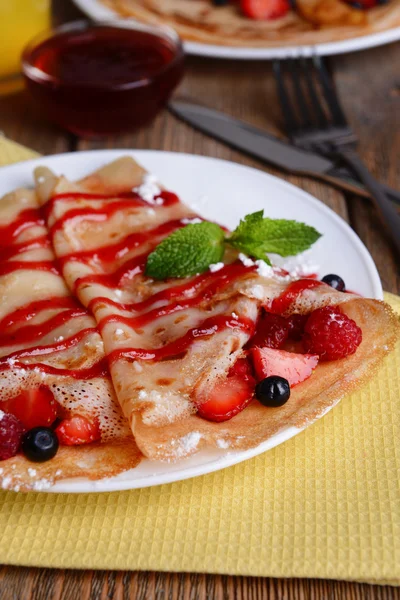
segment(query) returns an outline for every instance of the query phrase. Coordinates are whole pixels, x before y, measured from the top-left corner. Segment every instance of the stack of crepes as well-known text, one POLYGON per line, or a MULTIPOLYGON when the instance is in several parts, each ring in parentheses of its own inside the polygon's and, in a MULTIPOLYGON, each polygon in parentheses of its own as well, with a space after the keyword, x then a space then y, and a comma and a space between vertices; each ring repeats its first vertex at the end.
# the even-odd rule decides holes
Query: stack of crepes
POLYGON ((1 305, 0 374, 3 402, 22 390, 42 386, 50 388, 59 407, 60 419, 79 414, 99 424, 100 436, 91 444, 61 448, 55 458, 32 469, 30 464, 21 454, 2 462, 2 487, 16 489, 43 489, 57 480, 79 475, 95 479, 110 476, 134 467, 143 455, 151 460, 177 461, 204 448, 249 449, 289 426, 302 428, 322 415, 345 394, 371 376, 386 353, 391 350, 399 333, 398 320, 385 303, 339 292, 318 281, 296 293, 290 293, 290 283, 261 275, 253 268, 238 262, 236 252, 228 252, 222 269, 185 279, 153 280, 143 274, 148 254, 167 236, 197 216, 172 193, 157 187, 151 176, 130 157, 123 157, 74 184, 41 166, 35 170, 36 191, 18 190, 7 195, 0 203, 2 257, 0 283, 1 305), (261 306, 270 307, 284 296, 285 304, 282 314, 308 313, 322 306, 337 304, 362 328, 363 340, 356 353, 342 360, 320 363, 311 377, 293 389, 289 401, 281 408, 268 408, 253 400, 241 413, 221 424, 202 419, 195 413, 215 385, 225 379, 230 368, 243 354, 243 348, 253 333, 261 306))

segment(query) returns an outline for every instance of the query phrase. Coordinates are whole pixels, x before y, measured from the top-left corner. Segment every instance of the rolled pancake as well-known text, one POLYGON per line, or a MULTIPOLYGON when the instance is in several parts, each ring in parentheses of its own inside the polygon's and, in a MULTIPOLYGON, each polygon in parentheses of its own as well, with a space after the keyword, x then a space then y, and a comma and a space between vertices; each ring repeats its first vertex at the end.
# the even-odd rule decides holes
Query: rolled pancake
POLYGON ((134 18, 147 23, 168 25, 175 29, 184 40, 214 45, 253 48, 264 48, 309 45, 334 42, 369 35, 400 26, 400 0, 390 0, 387 4, 364 10, 354 8, 343 0, 296 0, 296 10, 291 10, 282 17, 270 20, 257 20, 248 18, 241 13, 235 2, 222 7, 215 7, 210 0, 103 0, 104 3, 123 17, 134 18))
POLYGON ((65 279, 83 303, 91 308, 100 327, 117 396, 142 452, 151 459, 175 460, 189 455, 203 447, 246 448, 254 446, 288 425, 314 419, 365 377, 364 363, 371 370, 394 343, 398 330, 397 321, 388 307, 377 301, 357 299, 351 294, 340 293, 321 283, 313 281, 300 292, 290 295, 287 282, 261 276, 253 269, 240 265, 234 252, 226 253, 224 269, 183 280, 153 281, 143 275, 143 268, 147 255, 171 229, 170 224, 178 227, 194 216, 181 202, 171 202, 171 193, 151 198, 144 184, 150 176, 128 156, 107 166, 76 184, 57 177, 44 168, 36 170, 37 191, 47 209, 48 224, 65 279), (215 384, 226 377, 229 369, 240 356, 257 320, 261 305, 272 311, 279 305, 284 314, 307 313, 321 306, 347 303, 359 318, 364 335, 363 345, 352 358, 320 365, 311 378, 294 389, 290 402, 282 409, 266 409, 255 401, 241 413, 226 423, 209 423, 193 414, 215 384), (190 345, 182 350, 181 340, 196 331, 190 345), (290 299, 283 311, 278 299, 283 295, 290 299), (224 328, 213 327, 221 318, 226 319, 224 328), (171 346, 180 349, 175 355, 167 352, 171 346), (374 335, 370 337, 368 318, 374 335))
POLYGON ((58 405, 58 416, 64 418, 79 415, 98 422, 101 434, 101 443, 78 447, 62 447, 52 460, 40 465, 30 462, 21 454, 0 463, 0 485, 6 489, 43 489, 58 480, 78 476, 99 479, 133 468, 140 461, 140 454, 115 396, 104 354, 104 346, 93 317, 71 295, 57 267, 36 194, 30 190, 20 189, 7 195, 0 200, 0 404, 24 391, 44 385, 50 389, 58 405))

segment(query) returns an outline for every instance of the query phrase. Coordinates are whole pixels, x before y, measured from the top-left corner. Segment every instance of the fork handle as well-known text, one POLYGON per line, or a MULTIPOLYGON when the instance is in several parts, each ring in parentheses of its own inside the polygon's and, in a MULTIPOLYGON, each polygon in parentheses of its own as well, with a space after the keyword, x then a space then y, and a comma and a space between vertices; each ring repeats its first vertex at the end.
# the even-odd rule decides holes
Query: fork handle
POLYGON ((381 185, 371 174, 362 160, 353 148, 341 148, 338 152, 339 156, 348 164, 353 171, 364 184, 366 188, 370 191, 372 199, 383 221, 391 235, 395 247, 400 257, 400 217, 393 205, 387 198, 381 185))

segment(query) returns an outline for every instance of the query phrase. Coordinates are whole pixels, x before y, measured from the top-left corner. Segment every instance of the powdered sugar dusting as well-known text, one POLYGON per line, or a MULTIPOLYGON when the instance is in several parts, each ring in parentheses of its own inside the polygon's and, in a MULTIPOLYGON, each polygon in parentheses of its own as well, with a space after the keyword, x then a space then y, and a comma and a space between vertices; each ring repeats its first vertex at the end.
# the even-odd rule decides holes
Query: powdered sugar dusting
POLYGON ((271 259, 273 266, 268 265, 264 260, 257 260, 255 261, 243 253, 240 253, 238 259, 247 267, 256 266, 258 274, 263 277, 270 278, 283 282, 289 282, 293 280, 312 275, 318 275, 320 267, 310 257, 309 250, 296 256, 287 258, 283 258, 277 255, 272 255, 271 259))
POLYGON ((229 448, 230 445, 228 441, 222 438, 216 440, 216 444, 218 448, 225 449, 229 448))
POLYGON ((133 189, 133 191, 138 193, 144 200, 150 204, 161 204, 163 203, 162 199, 156 199, 156 197, 160 195, 161 189, 156 181, 158 181, 156 176, 152 174, 147 174, 143 176, 143 181, 141 185, 133 189), (156 200, 162 200, 160 202, 156 200))
POLYGON ((39 481, 35 481, 32 487, 33 490, 36 491, 42 491, 50 488, 52 484, 50 481, 44 478, 42 479, 37 480, 39 481))
POLYGON ((190 454, 198 445, 202 437, 201 433, 197 431, 193 431, 181 438, 176 440, 172 440, 171 444, 174 448, 174 453, 177 458, 181 458, 190 454))
POLYGON ((255 265, 255 262, 250 258, 244 254, 242 253, 240 253, 238 257, 241 262, 247 267, 250 267, 255 265))
POLYGON ((219 263, 211 264, 209 265, 209 269, 211 273, 217 272, 223 268, 224 267, 224 263, 222 262, 217 262, 219 263))
POLYGON ((202 223, 202 219, 201 219, 197 217, 192 217, 194 218, 183 218, 181 219, 181 223, 185 225, 190 224, 197 224, 202 223))

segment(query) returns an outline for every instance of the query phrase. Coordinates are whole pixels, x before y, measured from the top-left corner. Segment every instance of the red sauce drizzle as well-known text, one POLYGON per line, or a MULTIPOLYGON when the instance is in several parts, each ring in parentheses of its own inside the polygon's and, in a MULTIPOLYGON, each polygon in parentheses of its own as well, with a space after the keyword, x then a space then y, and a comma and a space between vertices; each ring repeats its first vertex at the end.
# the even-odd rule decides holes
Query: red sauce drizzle
POLYGON ((0 241, 2 248, 11 245, 16 238, 25 230, 33 226, 44 226, 44 221, 37 209, 30 208, 22 211, 17 215, 16 219, 9 224, 5 225, 0 225, 0 241))
POLYGON ((10 261, 3 264, 0 263, 0 276, 11 273, 17 270, 35 270, 52 272, 53 274, 60 275, 60 273, 56 267, 54 261, 50 261, 10 261))
MULTIPOLYGON (((0 324, 0 346, 28 344, 75 318, 89 314, 71 297, 55 297, 31 302, 15 310, 1 319, 0 324), (65 309, 41 323, 33 325, 23 325, 28 322, 43 309, 65 309), (6 331, 11 328, 15 328, 20 325, 23 327, 14 331, 6 331)), ((54 260, 28 261, 8 260, 23 253, 37 249, 50 247, 50 241, 46 235, 42 235, 24 242, 15 243, 19 235, 32 226, 44 226, 44 221, 39 211, 33 208, 24 210, 19 213, 13 222, 0 227, 0 276, 19 270, 27 270, 48 271, 60 276, 54 260)), ((37 346, 17 351, 0 359, 0 371, 9 370, 16 367, 29 370, 36 369, 48 374, 69 376, 78 379, 90 379, 94 377, 104 376, 108 374, 108 363, 105 357, 89 368, 81 369, 68 369, 54 367, 40 363, 26 363, 20 360, 27 357, 44 356, 73 347, 91 332, 97 332, 97 328, 86 328, 74 335, 59 342, 47 345, 37 346)))
POLYGON ((85 250, 65 255, 58 260, 63 268, 67 262, 71 261, 84 262, 93 260, 97 262, 106 263, 112 263, 122 258, 132 250, 149 241, 162 236, 166 236, 178 229, 184 226, 180 220, 172 220, 162 224, 155 228, 144 232, 130 234, 115 244, 103 246, 95 249, 85 250))
POLYGON ((87 315, 87 312, 83 309, 75 308, 77 309, 67 309, 43 322, 35 325, 28 325, 8 334, 5 334, 0 331, 0 346, 5 346, 21 344, 27 344, 48 334, 72 319, 87 315))
POLYGON ((290 283, 283 293, 272 301, 268 309, 271 312, 279 314, 284 314, 304 291, 309 289, 313 289, 323 285, 321 282, 314 279, 302 279, 290 283))
MULTIPOLYGON (((118 322, 122 322, 133 328, 136 327, 141 327, 161 317, 175 313, 188 308, 198 306, 203 300, 207 300, 213 297, 217 292, 231 283, 237 278, 254 270, 255 267, 245 267, 241 262, 229 265, 227 265, 219 271, 214 273, 209 272, 196 277, 197 281, 167 289, 155 294, 146 301, 129 305, 131 310, 142 310, 144 303, 148 307, 148 301, 152 303, 164 300, 166 302, 172 298, 180 296, 180 300, 146 312, 140 315, 132 317, 125 317, 117 315, 111 315, 102 319, 98 324, 100 331, 107 323, 118 322), (208 285, 199 289, 204 282, 208 282, 208 285)), ((118 303, 110 301, 112 304, 117 305, 118 303)), ((125 310, 127 305, 120 305, 121 308, 125 306, 125 310)), ((99 302, 102 299, 94 299, 99 302)), ((108 299, 105 299, 107 304, 108 299)))
MULTIPOLYGON (((27 357, 44 356, 56 352, 62 351, 74 346, 82 340, 87 335, 92 332, 96 332, 97 328, 86 328, 81 330, 72 336, 61 341, 46 345, 41 346, 37 346, 27 349, 16 351, 10 354, 5 358, 9 359, 18 359, 27 357)), ((0 364, 3 359, 1 359, 0 364)))
POLYGON ((0 258, 1 262, 8 260, 13 257, 26 252, 43 248, 50 248, 50 242, 46 236, 41 236, 36 238, 30 239, 29 241, 16 244, 9 246, 0 246, 0 258))
POLYGON ((253 333, 254 327, 253 321, 242 317, 237 319, 230 316, 214 316, 204 321, 198 327, 188 330, 186 334, 180 338, 160 348, 153 349, 131 348, 125 348, 112 351, 108 356, 109 362, 112 363, 121 359, 128 359, 133 360, 137 359, 146 360, 161 360, 170 359, 181 354, 186 351, 196 339, 201 338, 208 337, 226 328, 237 329, 241 329, 249 332, 249 336, 253 333))
POLYGON ((40 372, 52 375, 67 376, 79 380, 89 380, 98 377, 109 377, 108 360, 104 357, 90 367, 82 369, 67 369, 55 367, 41 363, 26 363, 16 360, 12 366, 7 363, 7 359, 0 359, 0 372, 2 371, 11 370, 11 368, 16 368, 28 370, 33 370, 38 369, 40 372))
POLYGON ((199 294, 198 302, 211 297, 220 290, 227 286, 241 276, 254 271, 257 267, 246 267, 239 261, 232 264, 226 265, 219 271, 212 273, 210 271, 196 276, 188 282, 162 290, 152 295, 145 300, 135 303, 120 303, 106 297, 101 297, 95 298, 89 303, 88 308, 93 312, 97 304, 104 304, 109 305, 121 310, 140 312, 149 308, 156 302, 167 302, 175 298, 181 299, 184 301, 189 298, 193 298, 199 294), (202 286, 209 282, 208 286, 204 287, 202 286))
POLYGON ((121 267, 114 272, 109 274, 103 274, 105 273, 89 275, 77 279, 74 284, 74 294, 76 294, 78 289, 83 286, 94 283, 110 288, 115 288, 121 285, 122 280, 130 280, 144 271, 148 254, 149 253, 145 253, 125 262, 121 267))
POLYGON ((78 302, 72 297, 67 296, 65 297, 55 297, 47 299, 37 300, 34 301, 17 309, 0 320, 0 331, 21 323, 26 323, 39 313, 40 311, 48 309, 57 309, 59 308, 74 309, 79 306, 78 302))
POLYGON ((102 201, 107 200, 113 200, 99 208, 88 207, 72 209, 68 211, 54 223, 50 230, 52 237, 58 230, 62 229, 66 221, 80 217, 84 219, 103 221, 107 220, 111 215, 121 209, 128 208, 132 208, 136 206, 145 206, 155 208, 166 207, 179 202, 179 198, 173 193, 163 191, 158 197, 164 201, 161 205, 151 205, 143 199, 135 192, 126 192, 122 193, 105 195, 84 193, 79 192, 60 194, 53 196, 43 208, 43 213, 47 222, 56 202, 60 201, 82 199, 102 201))

